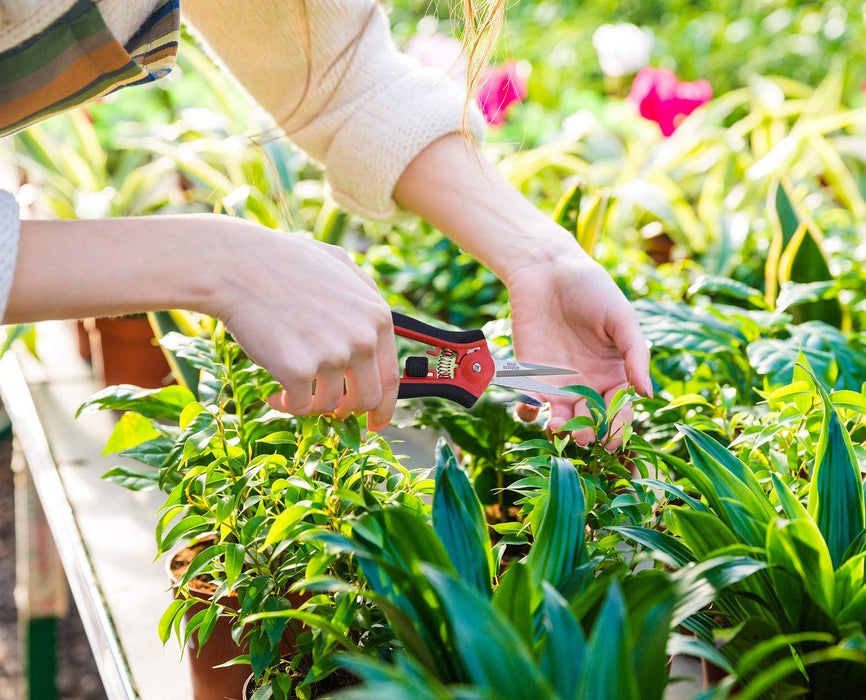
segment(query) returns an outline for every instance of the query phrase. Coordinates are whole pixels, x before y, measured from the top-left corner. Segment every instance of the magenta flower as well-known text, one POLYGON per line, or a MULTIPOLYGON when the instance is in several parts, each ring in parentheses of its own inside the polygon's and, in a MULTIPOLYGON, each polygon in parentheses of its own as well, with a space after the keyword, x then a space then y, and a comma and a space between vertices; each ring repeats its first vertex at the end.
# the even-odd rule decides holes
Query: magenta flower
POLYGON ((477 93, 476 98, 489 125, 497 127, 502 125, 512 104, 521 102, 526 97, 528 90, 527 78, 518 71, 518 62, 512 58, 500 66, 488 69, 484 79, 477 93))
POLYGON ((665 137, 671 136, 685 117, 712 98, 712 88, 706 80, 700 80, 693 82, 680 82, 670 70, 647 67, 641 70, 634 79, 627 100, 637 107, 642 116, 657 123, 665 137))

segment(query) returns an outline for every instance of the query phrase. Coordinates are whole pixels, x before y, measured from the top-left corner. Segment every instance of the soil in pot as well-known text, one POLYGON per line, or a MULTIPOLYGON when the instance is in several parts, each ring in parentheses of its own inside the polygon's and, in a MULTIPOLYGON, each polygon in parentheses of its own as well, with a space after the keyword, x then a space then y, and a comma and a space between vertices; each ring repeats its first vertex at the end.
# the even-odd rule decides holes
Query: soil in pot
POLYGON ((121 384, 131 384, 146 388, 158 388, 171 383, 171 371, 163 352, 156 342, 151 326, 146 316, 126 316, 113 318, 99 318, 94 320, 90 334, 90 346, 95 370, 106 386, 121 384))
MULTIPOLYGON (((339 668, 330 675, 321 681, 312 685, 311 690, 311 694, 312 698, 317 698, 324 697, 336 691, 355 686, 360 685, 361 679, 344 669, 339 668)), ((251 700, 258 687, 252 672, 244 683, 242 700, 251 700)), ((304 674, 299 674, 297 681, 299 683, 303 680, 304 674)), ((290 697, 295 700, 294 692, 290 697)))
MULTIPOLYGON (((520 507, 513 505, 506 508, 505 515, 498 503, 484 507, 484 512, 492 544, 495 545, 504 537, 494 529, 493 525, 509 522, 521 522, 520 507)), ((507 544, 500 563, 500 576, 512 561, 519 560, 529 553, 530 544, 507 544)))

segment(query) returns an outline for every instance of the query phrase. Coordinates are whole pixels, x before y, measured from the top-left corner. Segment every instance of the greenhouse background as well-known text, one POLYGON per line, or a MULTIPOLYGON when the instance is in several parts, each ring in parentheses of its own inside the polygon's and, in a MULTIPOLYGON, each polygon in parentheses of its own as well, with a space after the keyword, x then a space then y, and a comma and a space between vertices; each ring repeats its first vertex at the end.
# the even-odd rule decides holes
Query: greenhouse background
MULTIPOLYGON (((605 398, 581 383, 570 388, 586 410, 555 435, 545 431, 546 411, 523 421, 514 392, 491 389, 470 410, 435 398, 405 402, 389 434, 367 433, 365 419, 276 415, 263 400, 277 385, 212 318, 181 311, 148 314, 159 342, 159 385, 109 377, 78 410, 112 422, 103 439, 111 488, 128 498, 159 494, 147 525, 164 560, 189 540, 193 548, 150 625, 155 644, 185 650, 185 664, 225 626, 241 677, 253 676, 247 698, 450 698, 711 699, 864 697, 866 665, 866 2, 705 1, 526 1, 513 3, 473 102, 488 124, 482 152, 506 179, 600 262, 635 308, 651 351, 652 397, 628 388, 605 398), (405 461, 401 440, 420 434, 428 452, 405 461), (207 599, 192 591, 196 581, 209 584, 207 599)), ((29 218, 74 219, 189 213, 223 214, 343 247, 373 277, 389 306, 444 329, 482 329, 497 354, 510 348, 510 301, 502 281, 426 222, 405 215, 386 222, 364 219, 334 202, 320 166, 291 144, 184 28, 176 69, 149 87, 124 90, 0 140, 0 186, 9 185, 29 218)), ((34 691, 33 627, 15 621, 11 477, 4 478, 7 519, 0 522, 4 603, 0 608, 0 697, 28 697, 123 698, 100 680, 106 668, 73 618, 54 628, 66 604, 46 616, 61 641, 46 663, 47 695, 34 691)), ((447 80, 466 81, 460 7, 417 0, 387 2, 395 44, 447 80)), ((53 332, 35 325, 9 326, 6 347, 26 367, 39 367, 53 332)), ((82 324, 90 352, 100 321, 82 324)), ((10 460, 13 424, 3 437, 4 464, 10 460)), ((195 699, 242 696, 236 695, 197 690, 195 699)), ((102 349, 87 360, 98 372, 102 349)))

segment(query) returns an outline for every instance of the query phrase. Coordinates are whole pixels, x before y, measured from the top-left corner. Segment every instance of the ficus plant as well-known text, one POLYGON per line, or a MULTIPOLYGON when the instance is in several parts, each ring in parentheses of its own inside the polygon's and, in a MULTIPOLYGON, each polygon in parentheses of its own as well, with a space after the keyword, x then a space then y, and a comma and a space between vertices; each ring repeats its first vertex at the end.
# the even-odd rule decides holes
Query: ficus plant
MULTIPOLYGON (((668 680, 667 655, 685 646, 672 629, 713 600, 719 590, 765 567, 747 557, 724 557, 672 574, 652 570, 618 580, 628 569, 599 569, 602 556, 591 556, 587 543, 585 493, 576 469, 568 459, 549 457, 549 480, 530 498, 532 545, 526 557, 503 570, 495 565, 480 502, 449 447, 439 443, 431 523, 419 512, 392 506, 368 513, 352 521, 350 537, 324 533, 311 535, 334 550, 355 556, 370 590, 359 592, 384 611, 397 645, 388 663, 352 652, 341 663, 366 678, 366 686, 340 697, 450 698, 465 697, 562 698, 661 698, 668 680)), ((712 648, 692 642, 689 649, 716 658, 712 648)))
POLYGON ((296 418, 271 410, 263 400, 279 387, 268 374, 245 357, 238 345, 218 330, 212 340, 168 334, 163 342, 199 370, 198 399, 185 387, 171 386, 151 391, 128 386, 110 387, 88 400, 79 411, 106 409, 124 411, 105 449, 139 461, 140 467, 117 466, 104 476, 130 489, 159 488, 165 493, 155 531, 160 556, 184 542, 211 535, 177 583, 178 597, 168 607, 158 626, 163 642, 173 633, 184 643, 195 634, 199 648, 207 642, 219 615, 231 618, 235 640, 248 646, 250 652, 236 661, 250 663, 258 680, 266 676, 268 692, 278 698, 309 695, 309 685, 334 671, 335 637, 324 629, 340 631, 357 646, 369 641, 378 625, 374 616, 358 597, 337 592, 333 595, 296 594, 296 583, 328 574, 351 582, 358 580, 357 562, 327 551, 320 541, 305 536, 312 532, 347 533, 347 518, 393 503, 420 513, 428 509, 422 498, 432 485, 424 472, 409 472, 398 462, 386 440, 371 434, 364 438, 357 419, 296 418), (209 604, 181 625, 182 616, 196 603, 187 590, 195 577, 208 579, 215 590, 209 604), (291 674, 271 686, 267 671, 278 664, 288 638, 298 649, 289 659, 291 674), (292 609, 296 616, 254 621, 255 613, 292 609), (236 596, 238 610, 223 604, 227 596, 236 596))
POLYGON ((786 480, 772 470, 769 475, 770 490, 760 483, 750 465, 708 435, 689 426, 679 425, 691 459, 677 462, 676 468, 684 483, 666 488, 678 505, 668 504, 664 515, 667 531, 624 527, 618 531, 647 547, 659 560, 676 569, 724 554, 745 554, 767 563, 767 569, 724 591, 707 614, 686 623, 699 637, 716 644, 729 663, 730 676, 717 693, 754 699, 769 691, 789 697, 840 697, 859 693, 866 678, 866 513, 863 474, 848 433, 824 386, 811 374, 821 425, 812 463, 803 466, 810 474, 806 493, 791 491, 786 480))

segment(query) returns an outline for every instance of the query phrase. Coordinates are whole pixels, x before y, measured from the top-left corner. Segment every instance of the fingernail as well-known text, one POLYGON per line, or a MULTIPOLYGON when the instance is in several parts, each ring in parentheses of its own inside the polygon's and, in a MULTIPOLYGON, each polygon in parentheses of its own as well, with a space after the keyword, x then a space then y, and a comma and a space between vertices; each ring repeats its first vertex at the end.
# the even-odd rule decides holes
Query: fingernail
POLYGON ((644 391, 644 395, 648 398, 653 398, 653 389, 652 382, 649 376, 646 376, 643 381, 644 391))

